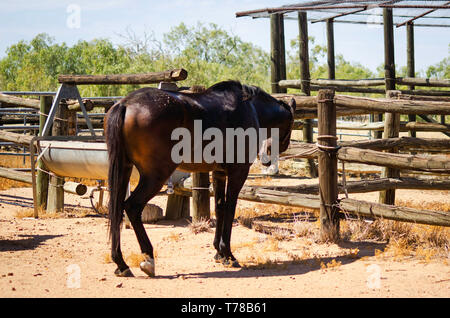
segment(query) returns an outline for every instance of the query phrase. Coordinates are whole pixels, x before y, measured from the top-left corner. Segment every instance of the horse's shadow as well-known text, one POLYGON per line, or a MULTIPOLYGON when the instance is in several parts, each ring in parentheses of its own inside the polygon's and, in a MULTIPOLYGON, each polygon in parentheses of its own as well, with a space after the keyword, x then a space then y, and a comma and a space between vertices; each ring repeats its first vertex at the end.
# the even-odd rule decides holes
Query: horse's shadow
POLYGON ((280 276, 289 276, 306 274, 313 271, 325 269, 326 270, 333 270, 332 265, 340 263, 338 266, 344 266, 352 263, 364 257, 375 256, 375 250, 384 250, 386 243, 372 242, 356 242, 344 241, 337 244, 341 247, 351 249, 358 248, 359 251, 357 255, 347 254, 342 256, 330 257, 318 257, 306 259, 299 261, 282 261, 271 264, 266 268, 257 265, 244 267, 238 270, 227 270, 191 273, 172 275, 157 275, 156 278, 163 279, 175 279, 181 276, 185 279, 196 278, 240 278, 280 276), (326 265, 331 263, 331 267, 326 265))
POLYGON ((31 250, 36 248, 46 241, 63 235, 37 235, 25 234, 23 235, 18 235, 21 239, 4 239, 0 240, 0 252, 11 251, 16 251, 31 250))

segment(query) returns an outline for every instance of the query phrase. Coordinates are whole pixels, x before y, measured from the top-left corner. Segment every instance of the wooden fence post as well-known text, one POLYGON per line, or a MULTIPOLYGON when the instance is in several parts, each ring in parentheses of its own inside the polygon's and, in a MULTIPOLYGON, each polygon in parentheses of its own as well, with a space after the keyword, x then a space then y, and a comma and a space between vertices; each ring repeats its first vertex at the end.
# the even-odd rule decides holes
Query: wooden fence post
MULTIPOLYGON (((46 167, 42 160, 39 160, 38 165, 39 170, 37 171, 36 182, 36 201, 37 206, 44 210, 47 209, 47 202, 49 179, 49 175, 44 171, 47 171, 46 167)), ((39 134, 41 134, 46 120, 48 118, 44 115, 49 113, 52 103, 52 96, 40 96, 40 106, 39 127, 39 134)))
POLYGON ((272 93, 279 93, 279 89, 278 82, 281 78, 281 73, 279 61, 280 61, 280 48, 279 44, 280 38, 279 20, 277 14, 272 14, 270 17, 270 26, 271 54, 270 58, 271 74, 271 89, 272 93))
POLYGON ((318 97, 318 146, 319 150, 318 157, 319 186, 320 206, 321 238, 322 241, 336 242, 339 238, 339 209, 337 205, 338 200, 337 165, 337 148, 336 125, 336 107, 334 103, 334 90, 319 90, 318 97))
MULTIPOLYGON (((395 138, 399 137, 400 125, 400 113, 385 113, 385 119, 384 134, 383 138, 395 138)), ((379 203, 394 205, 395 203, 395 189, 390 189, 379 192, 379 203)), ((386 167, 383 167, 381 174, 381 178, 400 178, 400 170, 386 167)), ((398 153, 398 148, 395 147, 386 152, 394 153, 398 153)), ((395 94, 395 91, 387 91, 387 98, 392 98, 391 94, 395 94)))
MULTIPOLYGON (((413 22, 411 22, 406 24, 406 31, 407 53, 407 76, 410 77, 415 77, 415 67, 414 32, 414 27, 413 22)), ((416 121, 416 115, 409 114, 408 117, 408 121, 411 122, 416 121)), ((416 131, 412 130, 409 131, 409 136, 412 137, 416 137, 416 131)), ((415 87, 415 86, 410 84, 409 89, 414 91, 415 87)))
MULTIPOLYGON (((63 187, 64 183, 64 178, 59 176, 51 175, 49 179, 50 180, 49 184, 48 195, 47 211, 50 213, 59 212, 63 212, 64 208, 64 191, 63 187)), ((60 136, 67 135, 67 115, 68 111, 66 102, 61 102, 57 110, 53 124, 52 131, 52 136, 60 136)))
POLYGON ((210 219, 210 201, 209 184, 210 186, 209 177, 209 173, 192 173, 192 188, 193 210, 193 215, 192 217, 193 221, 197 221, 201 219, 210 219))
MULTIPOLYGON (((387 98, 391 98, 389 90, 395 90, 396 85, 395 82, 395 69, 394 46, 393 23, 393 18, 392 9, 384 8, 383 10, 384 24, 384 38, 385 60, 385 70, 386 92, 387 98)), ((385 119, 384 138, 394 138, 399 136, 400 122, 400 114, 396 113, 385 113, 385 119)), ((390 189, 385 191, 380 191, 379 196, 379 203, 395 205, 395 189, 390 189)), ((387 168, 383 168, 382 173, 382 177, 391 177, 396 178, 400 176, 400 171, 395 169, 387 168)), ((398 152, 398 149, 393 149, 389 152, 398 152)))
MULTIPOLYGON (((298 12, 299 36, 299 49, 301 85, 301 90, 305 95, 310 96, 310 77, 309 60, 308 41, 308 37, 307 16, 306 12, 298 12)), ((303 141, 309 143, 313 143, 313 134, 312 119, 305 119, 303 127, 303 141)), ((309 173, 310 176, 314 178, 317 177, 317 170, 313 159, 306 159, 306 169, 309 173)))
POLYGON ((168 195, 165 213, 165 218, 168 220, 175 220, 183 218, 188 218, 190 215, 190 197, 172 193, 168 195))
POLYGON ((334 20, 332 19, 327 19, 326 21, 327 35, 327 55, 328 75, 328 79, 335 79, 335 59, 334 38, 334 20))

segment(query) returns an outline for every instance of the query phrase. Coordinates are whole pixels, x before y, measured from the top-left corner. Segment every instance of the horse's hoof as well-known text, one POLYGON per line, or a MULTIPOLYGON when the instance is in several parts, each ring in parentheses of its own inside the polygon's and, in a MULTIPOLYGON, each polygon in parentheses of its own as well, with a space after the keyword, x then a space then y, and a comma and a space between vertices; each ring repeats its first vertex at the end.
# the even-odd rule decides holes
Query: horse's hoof
POLYGON ((241 268, 241 266, 237 260, 236 259, 232 260, 231 258, 224 258, 222 262, 222 263, 225 267, 236 268, 241 268))
POLYGON ((154 259, 149 257, 148 255, 144 255, 145 259, 144 261, 140 263, 140 267, 142 271, 146 273, 149 277, 155 277, 155 264, 154 259))
POLYGON ((224 261, 224 257, 222 256, 218 253, 216 253, 214 257, 215 262, 218 263, 223 263, 224 261))
POLYGON ((134 277, 133 273, 131 272, 130 268, 128 268, 122 271, 118 268, 117 268, 114 273, 116 276, 121 277, 134 277))

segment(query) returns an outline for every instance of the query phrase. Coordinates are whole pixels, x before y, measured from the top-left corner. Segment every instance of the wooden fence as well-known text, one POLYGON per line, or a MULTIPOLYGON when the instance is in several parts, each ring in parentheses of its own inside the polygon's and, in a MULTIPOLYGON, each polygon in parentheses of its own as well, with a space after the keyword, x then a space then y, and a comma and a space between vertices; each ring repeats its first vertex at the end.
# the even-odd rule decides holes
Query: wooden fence
MULTIPOLYGON (((391 204, 370 203, 346 198, 338 199, 338 193, 345 193, 403 189, 431 189, 450 190, 450 180, 431 180, 387 175, 377 180, 349 182, 345 185, 337 183, 337 161, 356 162, 388 167, 393 170, 406 169, 445 174, 450 174, 450 164, 446 156, 438 155, 421 155, 390 153, 382 152, 394 149, 413 149, 432 150, 445 152, 450 149, 450 139, 402 138, 396 137, 367 141, 337 142, 336 137, 337 122, 335 117, 351 114, 379 113, 425 115, 433 114, 450 115, 450 102, 445 98, 434 97, 430 100, 418 101, 414 98, 401 99, 406 95, 380 99, 335 95, 334 90, 320 90, 318 97, 287 94, 272 94, 277 98, 283 100, 295 99, 297 103, 296 119, 318 118, 319 137, 317 144, 297 143, 293 142, 284 156, 292 158, 306 158, 319 160, 319 184, 307 186, 285 187, 268 187, 244 186, 239 196, 240 199, 266 203, 270 203, 320 209, 323 238, 335 239, 339 233, 339 215, 344 212, 361 216, 378 217, 402 221, 436 225, 450 226, 450 217, 448 213, 396 207, 391 204)), ((207 190, 210 180, 204 176, 195 176, 193 185, 182 185, 176 188, 172 199, 178 202, 175 206, 183 206, 183 213, 174 213, 174 217, 186 216, 186 201, 179 198, 193 195, 196 201, 197 218, 209 216, 209 200, 204 199, 212 194, 207 190)), ((391 121, 386 121, 384 128, 377 125, 376 130, 388 130, 415 129, 407 123, 401 123, 392 128, 391 121)), ((22 143, 29 143, 28 138, 5 132, 0 139, 22 143)), ((9 98, 8 105, 24 105, 22 100, 9 98)), ((448 125, 444 124, 429 123, 428 129, 434 125, 441 125, 440 131, 448 132, 448 125)), ((36 102, 28 101, 30 107, 36 107, 36 102)), ((102 105, 111 106, 111 101, 102 105)), ((46 102, 39 102, 41 108, 46 102)))

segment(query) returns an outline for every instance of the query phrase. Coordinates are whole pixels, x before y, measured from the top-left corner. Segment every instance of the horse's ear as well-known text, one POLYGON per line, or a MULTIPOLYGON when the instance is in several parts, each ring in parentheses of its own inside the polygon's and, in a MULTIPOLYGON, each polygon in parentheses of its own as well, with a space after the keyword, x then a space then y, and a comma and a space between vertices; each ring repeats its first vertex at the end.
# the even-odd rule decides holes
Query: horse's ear
POLYGON ((289 105, 294 112, 296 109, 296 102, 294 98, 291 98, 290 103, 289 101, 289 105))

